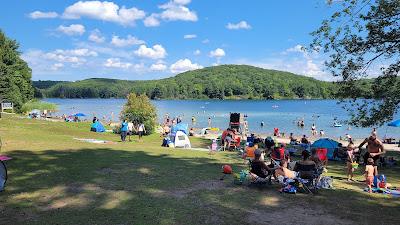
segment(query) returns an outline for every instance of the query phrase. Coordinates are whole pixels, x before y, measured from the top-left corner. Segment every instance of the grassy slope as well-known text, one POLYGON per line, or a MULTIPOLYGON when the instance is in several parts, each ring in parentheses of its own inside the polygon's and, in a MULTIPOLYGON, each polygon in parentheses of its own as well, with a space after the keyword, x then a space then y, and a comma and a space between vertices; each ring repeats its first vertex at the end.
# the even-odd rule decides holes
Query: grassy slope
MULTIPOLYGON (((321 191, 315 196, 300 194, 295 195, 281 194, 277 192, 278 186, 256 189, 233 185, 230 177, 223 182, 219 181, 221 164, 232 164, 236 170, 245 167, 242 160, 238 159, 234 153, 219 153, 211 156, 206 152, 160 148, 160 138, 156 135, 145 137, 144 142, 119 143, 118 136, 111 134, 99 134, 88 132, 89 125, 82 123, 58 123, 12 118, 0 120, 0 133, 3 143, 2 153, 15 158, 7 163, 9 170, 9 181, 6 192, 0 193, 0 224, 198 224, 235 224, 252 223, 253 218, 260 218, 260 222, 305 223, 349 223, 364 224, 373 223, 400 224, 399 214, 400 200, 382 195, 369 194, 359 191, 363 184, 348 184, 338 179, 335 180, 336 190, 321 191), (99 145, 75 141, 72 137, 93 138, 115 141, 115 144, 99 145)), ((383 170, 391 183, 400 186, 400 168, 383 170)), ((344 177, 343 164, 331 163, 329 167, 330 175, 344 177)), ((200 139, 191 139, 197 147, 204 144, 200 139)), ((358 174, 356 179, 363 179, 358 174)))

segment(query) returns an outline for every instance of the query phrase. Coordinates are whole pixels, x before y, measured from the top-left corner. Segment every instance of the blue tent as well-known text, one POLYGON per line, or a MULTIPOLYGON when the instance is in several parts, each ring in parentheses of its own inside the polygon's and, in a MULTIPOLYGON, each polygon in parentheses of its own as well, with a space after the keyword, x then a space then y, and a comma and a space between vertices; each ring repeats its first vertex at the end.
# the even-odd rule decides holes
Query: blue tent
POLYGON ((181 131, 188 135, 189 135, 188 126, 188 124, 179 123, 177 124, 171 128, 171 133, 174 134, 178 131, 181 131))
POLYGON ((105 129, 101 122, 96 121, 95 123, 92 123, 91 127, 91 131, 98 132, 105 132, 105 129))
POLYGON ((86 115, 82 113, 77 113, 72 116, 79 117, 85 117, 86 115))
POLYGON ((396 127, 400 127, 400 119, 399 119, 395 121, 392 121, 392 122, 387 125, 389 126, 396 127))
POLYGON ((328 159, 334 159, 333 155, 335 148, 336 150, 339 146, 339 142, 336 141, 328 138, 323 138, 314 142, 311 146, 311 148, 325 148, 328 150, 327 155, 328 159))

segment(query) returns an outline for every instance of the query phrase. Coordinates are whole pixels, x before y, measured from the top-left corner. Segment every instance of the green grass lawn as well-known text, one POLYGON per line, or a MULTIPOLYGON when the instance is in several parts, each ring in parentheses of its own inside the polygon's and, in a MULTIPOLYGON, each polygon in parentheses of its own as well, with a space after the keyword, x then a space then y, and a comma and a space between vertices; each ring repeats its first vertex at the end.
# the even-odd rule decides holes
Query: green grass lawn
MULTIPOLYGON (((236 172, 248 166, 235 153, 221 152, 210 156, 207 152, 165 148, 160 148, 161 138, 157 135, 145 137, 143 142, 136 141, 124 143, 119 142, 119 136, 112 134, 100 134, 89 132, 90 124, 39 121, 11 117, 0 119, 0 135, 3 142, 2 154, 10 156, 12 160, 7 162, 9 178, 5 192, 0 193, 0 224, 268 224, 400 224, 400 199, 378 194, 369 194, 362 191, 363 183, 346 183, 343 163, 329 163, 329 175, 335 177, 335 190, 320 190, 317 195, 298 194, 279 194, 277 185, 268 186, 263 188, 253 188, 233 184, 233 177, 227 177, 224 181, 220 181, 222 164, 231 164, 236 172), (77 141, 72 138, 92 138, 113 141, 113 144, 94 144, 77 141)), ((400 187, 400 167, 381 170, 392 185, 400 187)), ((203 147, 209 143, 202 139, 191 138, 193 147, 203 147)), ((356 180, 362 180, 361 167, 356 176, 356 180)))

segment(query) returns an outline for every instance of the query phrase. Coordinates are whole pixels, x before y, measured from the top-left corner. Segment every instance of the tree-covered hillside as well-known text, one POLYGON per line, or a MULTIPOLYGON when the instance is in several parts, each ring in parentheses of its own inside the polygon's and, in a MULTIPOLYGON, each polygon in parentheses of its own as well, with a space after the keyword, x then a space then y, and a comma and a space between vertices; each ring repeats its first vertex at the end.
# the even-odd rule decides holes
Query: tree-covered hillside
MULTIPOLYGON (((73 82, 63 82, 52 85, 47 88, 40 91, 44 97, 70 98, 121 98, 132 92, 139 94, 144 93, 152 99, 263 99, 302 98, 333 98, 334 83, 321 81, 308 77, 297 75, 287 72, 268 70, 251 66, 243 65, 222 65, 220 66, 210 67, 193 71, 189 71, 170 78, 157 80, 141 81, 129 81, 110 79, 104 79, 96 78, 73 82)), ((35 82, 36 87, 40 88, 40 82, 35 82)))

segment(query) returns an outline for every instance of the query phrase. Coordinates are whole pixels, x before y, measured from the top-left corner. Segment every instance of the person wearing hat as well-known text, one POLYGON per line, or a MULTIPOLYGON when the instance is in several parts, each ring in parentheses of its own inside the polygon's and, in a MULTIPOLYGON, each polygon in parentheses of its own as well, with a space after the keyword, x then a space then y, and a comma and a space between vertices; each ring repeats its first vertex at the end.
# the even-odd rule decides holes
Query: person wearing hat
POLYGON ((270 169, 264 161, 263 158, 263 154, 260 149, 258 149, 254 151, 254 159, 251 164, 251 168, 250 172, 257 175, 257 176, 262 178, 266 178, 270 170, 270 169))

